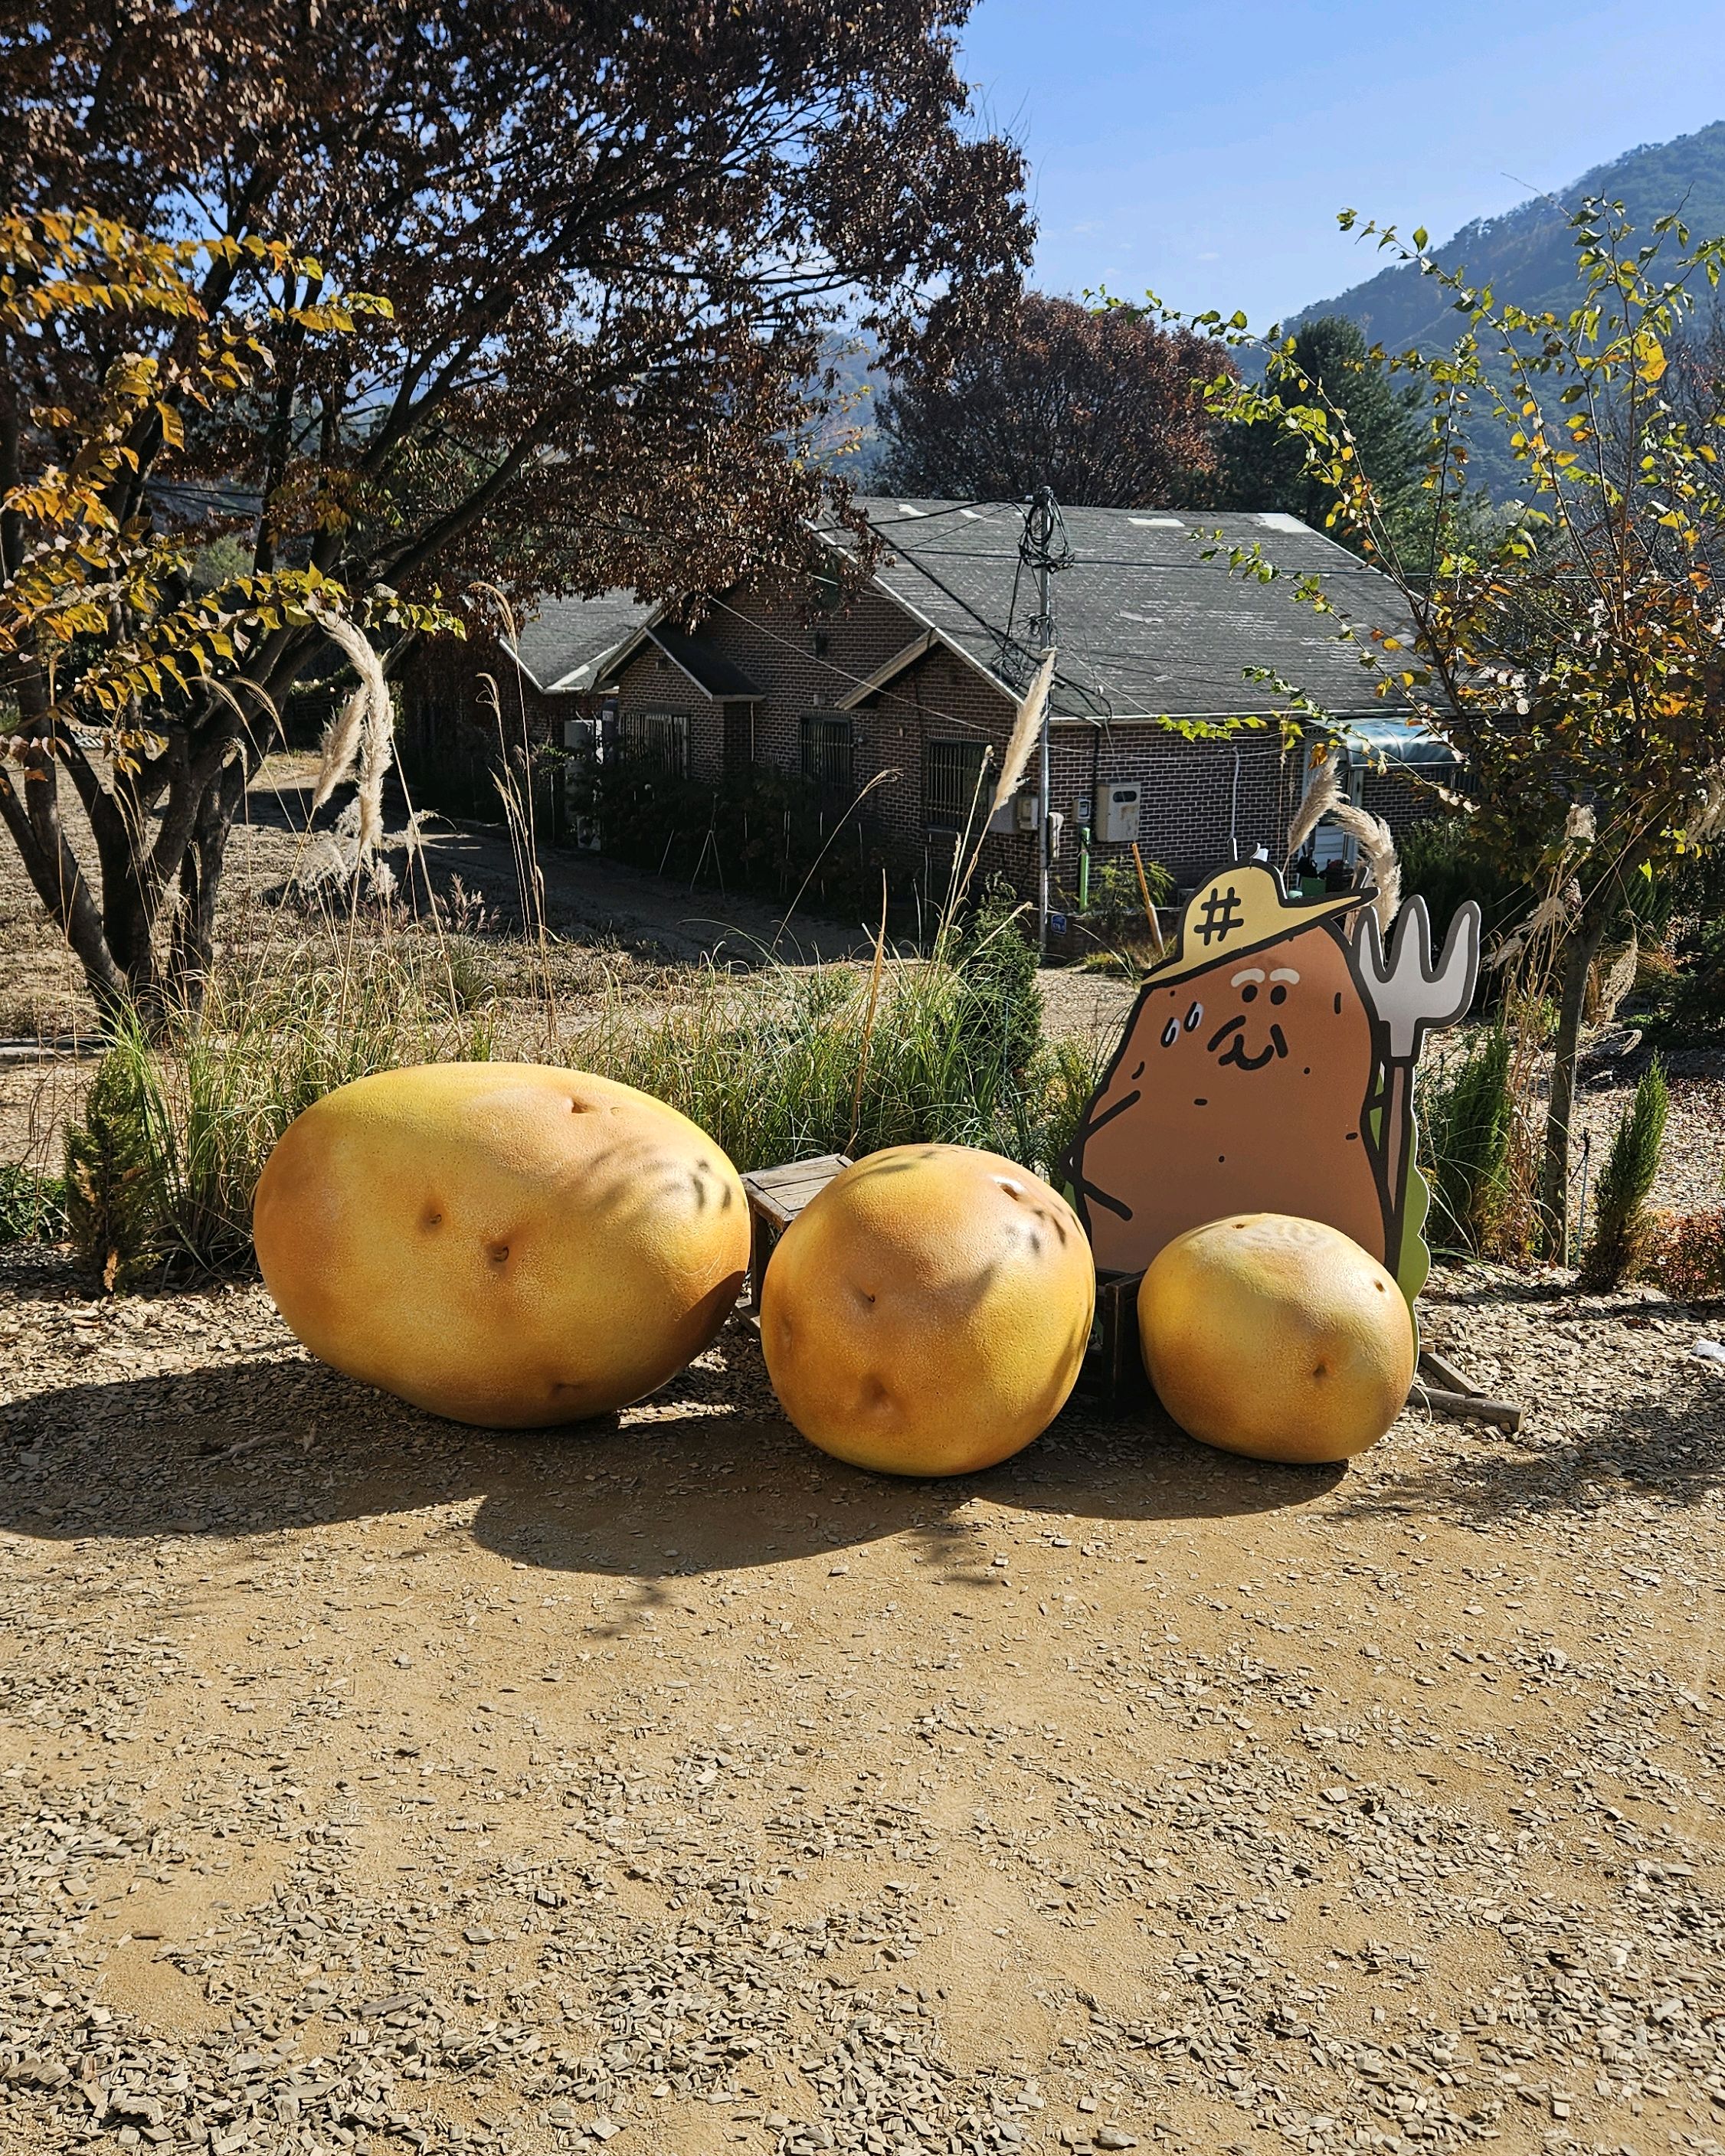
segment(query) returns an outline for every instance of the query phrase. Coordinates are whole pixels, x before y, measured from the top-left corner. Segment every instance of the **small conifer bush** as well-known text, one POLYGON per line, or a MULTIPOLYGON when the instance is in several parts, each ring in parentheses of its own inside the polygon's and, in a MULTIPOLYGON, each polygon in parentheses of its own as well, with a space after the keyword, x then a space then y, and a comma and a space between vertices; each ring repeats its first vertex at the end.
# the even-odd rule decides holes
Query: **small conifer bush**
POLYGON ((1640 1270, 1651 1251, 1654 1223, 1647 1204, 1660 1164, 1670 1098, 1662 1066, 1656 1056, 1638 1084, 1633 1101, 1619 1122, 1605 1168, 1599 1182, 1594 1231, 1584 1252, 1579 1270, 1583 1285, 1594 1290, 1617 1286, 1640 1270))

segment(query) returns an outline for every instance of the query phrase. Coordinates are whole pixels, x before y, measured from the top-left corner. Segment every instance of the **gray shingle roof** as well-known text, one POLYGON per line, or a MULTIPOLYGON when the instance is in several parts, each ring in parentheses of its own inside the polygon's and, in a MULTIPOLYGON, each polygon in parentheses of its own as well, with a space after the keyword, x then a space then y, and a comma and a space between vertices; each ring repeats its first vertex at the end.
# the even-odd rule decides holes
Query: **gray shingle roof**
POLYGON ((757 699, 763 693, 743 670, 706 639, 656 625, 647 632, 651 640, 692 679, 710 697, 757 699))
POLYGON ((547 598, 540 603, 533 615, 521 624, 516 649, 516 658, 537 688, 578 690, 596 686, 596 664, 640 629, 658 610, 654 603, 640 600, 632 592, 613 589, 590 598, 547 598))
MULTIPOLYGON (((1340 546, 1289 515, 1072 508, 1062 511, 1074 562, 1052 579, 1059 660, 1052 707, 1056 717, 1223 716, 1281 710, 1272 691, 1245 678, 1250 666, 1271 668, 1337 715, 1384 715, 1355 651, 1335 640, 1335 624, 1294 598, 1292 575, 1318 571, 1337 610, 1357 626, 1393 626, 1404 617, 1388 580, 1340 546), (1254 546, 1288 578, 1268 583, 1229 571, 1227 549, 1254 546), (1221 557, 1203 558, 1219 534, 1221 557)), ((876 574, 880 584, 973 660, 1014 686, 1024 672, 1002 648, 1009 631, 1022 649, 1035 607, 1034 580, 1018 559, 1024 513, 1019 504, 975 504, 876 496, 858 501, 890 548, 876 574)))

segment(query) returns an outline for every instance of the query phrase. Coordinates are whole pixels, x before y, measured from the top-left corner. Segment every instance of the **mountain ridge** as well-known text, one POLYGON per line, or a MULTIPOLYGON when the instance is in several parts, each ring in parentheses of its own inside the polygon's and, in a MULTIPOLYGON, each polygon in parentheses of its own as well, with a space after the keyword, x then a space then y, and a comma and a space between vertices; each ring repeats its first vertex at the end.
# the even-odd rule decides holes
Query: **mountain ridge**
MULTIPOLYGON (((1665 143, 1641 145, 1591 169, 1554 195, 1533 195, 1502 213, 1471 221, 1428 252, 1445 267, 1465 270, 1475 286, 1487 284, 1531 310, 1559 304, 1575 290, 1568 217, 1591 195, 1621 201, 1638 232, 1645 234, 1656 218, 1678 210, 1697 238, 1725 232, 1725 119, 1665 143)), ((1434 335, 1452 311, 1440 288, 1420 274, 1416 264, 1396 262, 1334 296, 1310 305, 1284 325, 1290 330, 1322 316, 1343 315, 1385 346, 1413 343, 1434 335)))
MULTIPOLYGON (((1620 201, 1642 240, 1656 218, 1679 211, 1695 239, 1725 233, 1725 119, 1664 143, 1642 144, 1592 168, 1554 195, 1535 195, 1500 213, 1471 221, 1427 253, 1446 268, 1463 272, 1475 289, 1489 285, 1500 300, 1511 300, 1530 311, 1568 312, 1579 297, 1569 217, 1590 196, 1620 201)), ((1460 327, 1450 294, 1412 263, 1394 262, 1334 297, 1310 305, 1281 325, 1287 332, 1325 316, 1343 316, 1389 352, 1414 348, 1429 353, 1450 348, 1460 327)), ((1522 479, 1500 429, 1483 418, 1471 429, 1473 477, 1500 501, 1520 491, 1522 479)))

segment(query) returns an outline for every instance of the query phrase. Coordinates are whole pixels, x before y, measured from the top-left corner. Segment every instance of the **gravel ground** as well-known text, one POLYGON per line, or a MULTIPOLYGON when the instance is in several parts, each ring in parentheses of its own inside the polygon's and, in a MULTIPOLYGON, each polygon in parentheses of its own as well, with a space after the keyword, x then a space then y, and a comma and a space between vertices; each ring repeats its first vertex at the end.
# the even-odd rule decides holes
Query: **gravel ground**
POLYGON ((920 2152, 1527 2149, 1717 2151, 1725 2138, 1725 1887, 1717 1812, 1725 1684, 1717 1664, 1725 1373, 1692 1352, 1725 1316, 1481 1268, 1440 1273, 1427 1319, 1432 1339, 1529 1410, 1519 1437, 1412 1414, 1349 1471, 1278 1470, 1202 1450, 1156 1419, 1068 1417, 1018 1460, 960 1485, 877 1481, 814 1455, 775 1415, 752 1338, 742 1327, 652 1404, 565 1433, 504 1437, 436 1423, 308 1362, 255 1287, 89 1302, 52 1250, 5 1257, 0 1298, 0 2148, 249 2151, 920 2152))

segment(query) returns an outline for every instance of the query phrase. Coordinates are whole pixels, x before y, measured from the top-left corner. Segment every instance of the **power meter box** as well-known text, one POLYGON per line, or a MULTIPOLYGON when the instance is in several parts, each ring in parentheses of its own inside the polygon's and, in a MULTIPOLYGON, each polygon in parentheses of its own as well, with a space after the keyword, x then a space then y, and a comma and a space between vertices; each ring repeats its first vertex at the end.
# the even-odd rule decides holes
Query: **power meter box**
POLYGON ((1142 788, 1137 783, 1111 784, 1101 789, 1097 835, 1101 842, 1122 844, 1135 841, 1139 834, 1142 788))

